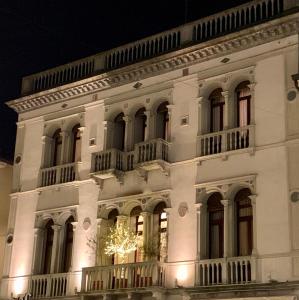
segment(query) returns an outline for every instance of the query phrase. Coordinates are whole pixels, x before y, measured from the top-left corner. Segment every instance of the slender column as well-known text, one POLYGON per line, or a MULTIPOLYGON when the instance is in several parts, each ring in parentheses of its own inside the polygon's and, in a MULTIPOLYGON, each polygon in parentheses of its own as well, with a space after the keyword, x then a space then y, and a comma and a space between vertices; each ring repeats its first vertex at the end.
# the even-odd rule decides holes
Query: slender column
POLYGON ((32 262, 31 273, 33 274, 37 274, 41 271, 42 255, 41 256, 42 250, 42 239, 43 229, 39 228, 34 228, 34 242, 33 251, 32 262))
POLYGON ((255 89, 256 83, 253 82, 253 83, 248 84, 248 86, 250 90, 250 96, 251 94, 250 103, 250 121, 249 123, 250 125, 254 125, 255 123, 255 104, 254 106, 255 98, 255 89))
POLYGON ((72 254, 70 270, 71 271, 75 270, 74 269, 76 258, 77 253, 76 253, 77 251, 76 242, 77 228, 78 222, 71 222, 73 231, 73 241, 72 250, 72 254))
MULTIPOLYGON (((150 217, 151 213, 147 212, 144 211, 143 213, 142 211, 140 215, 143 217, 143 246, 147 244, 149 241, 149 240, 153 238, 150 234, 149 230, 150 228, 150 217)), ((144 252, 143 254, 143 258, 144 260, 148 259, 148 257, 144 257, 144 252)))
POLYGON ((104 266, 109 264, 107 255, 104 254, 104 245, 102 245, 102 243, 101 238, 105 236, 107 234, 108 226, 108 220, 100 218, 98 219, 97 220, 97 231, 95 239, 96 244, 95 247, 95 261, 96 265, 104 266))
POLYGON ((247 196, 250 198, 252 207, 252 222, 253 230, 252 235, 253 233, 252 240, 253 245, 252 250, 252 256, 257 256, 257 231, 256 214, 256 199, 257 195, 249 195, 251 196, 247 196))
POLYGON ((198 261, 207 257, 207 242, 206 223, 207 205, 204 203, 198 203, 196 204, 197 218, 197 255, 196 260, 198 261))
POLYGON ((52 249, 51 266, 50 273, 55 273, 57 272, 58 264, 58 256, 60 251, 59 250, 60 232, 60 231, 62 227, 61 225, 53 225, 52 228, 54 231, 53 244, 52 249))
POLYGON ((108 149, 112 148, 113 144, 113 122, 109 121, 103 121, 104 136, 103 143, 103 148, 104 150, 108 150, 108 149))
POLYGON ((144 140, 147 141, 151 139, 151 134, 150 136, 151 128, 151 112, 150 110, 146 110, 144 113, 146 117, 146 122, 145 133, 144 140))
POLYGON ((206 102, 204 99, 205 98, 201 96, 197 98, 197 107, 198 111, 197 115, 198 121, 198 127, 197 136, 201 136, 203 134, 204 128, 204 123, 206 115, 205 114, 203 110, 205 108, 203 107, 206 102))
POLYGON ((52 158, 53 146, 53 139, 47 136, 42 136, 42 163, 41 167, 44 168, 50 167, 52 158))
POLYGON ((172 140, 172 134, 171 129, 172 123, 173 111, 174 105, 167 105, 169 119, 168 123, 168 127, 166 137, 166 141, 171 142, 172 140))
POLYGON ((221 203, 224 207, 224 247, 223 256, 225 259, 228 255, 229 245, 229 209, 229 200, 221 200, 221 203))
POLYGON ((131 118, 127 115, 128 116, 124 116, 123 119, 125 122, 125 129, 124 146, 124 151, 126 152, 131 150, 131 118))
POLYGON ((230 117, 229 114, 229 93, 228 91, 224 91, 221 93, 224 98, 224 103, 225 101, 224 107, 223 124, 224 130, 227 130, 229 127, 230 122, 229 117, 230 117))

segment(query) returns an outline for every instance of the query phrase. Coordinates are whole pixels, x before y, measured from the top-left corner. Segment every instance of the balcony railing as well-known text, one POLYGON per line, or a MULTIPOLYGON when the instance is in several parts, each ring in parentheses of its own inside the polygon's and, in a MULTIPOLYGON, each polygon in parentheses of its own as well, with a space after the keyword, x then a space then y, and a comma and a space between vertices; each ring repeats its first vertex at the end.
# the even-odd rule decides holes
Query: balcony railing
POLYGON ((216 154, 240 149, 248 148, 252 148, 254 145, 254 126, 252 125, 231 129, 213 133, 206 134, 199 137, 199 156, 203 156, 216 154))
POLYGON ((65 296, 67 295, 68 279, 68 273, 60 273, 58 274, 36 275, 32 276, 31 280, 30 281, 30 293, 32 297, 32 299, 36 299, 50 297, 60 297, 65 296))
POLYGON ((70 182, 78 179, 78 164, 76 163, 68 163, 70 164, 61 165, 48 168, 41 169, 40 184, 41 187, 70 182))
POLYGON ((267 20, 278 16, 282 13, 296 6, 296 3, 289 0, 255 0, 247 3, 195 21, 128 44, 83 59, 23 78, 22 87, 22 94, 28 94, 51 88, 112 69, 163 54, 184 46, 209 40, 221 35, 227 34, 267 20))
POLYGON ((92 158, 92 173, 101 173, 106 174, 115 170, 122 171, 129 171, 134 169, 137 164, 148 163, 152 161, 161 160, 168 162, 169 143, 164 140, 160 138, 136 144, 133 151, 129 152, 123 152, 119 150, 115 149, 111 149, 102 151, 101 152, 93 153, 92 158))
POLYGON ((165 271, 163 265, 157 262, 144 262, 140 263, 133 263, 107 266, 103 266, 87 268, 83 268, 82 273, 82 277, 81 292, 92 292, 108 290, 115 290, 133 288, 145 288, 153 286, 164 286, 165 280, 165 271))
POLYGON ((255 273, 256 267, 256 261, 254 257, 247 256, 245 257, 222 258, 216 259, 202 260, 198 262, 197 269, 197 285, 202 286, 206 286, 224 284, 246 284, 255 281, 256 277, 255 273))

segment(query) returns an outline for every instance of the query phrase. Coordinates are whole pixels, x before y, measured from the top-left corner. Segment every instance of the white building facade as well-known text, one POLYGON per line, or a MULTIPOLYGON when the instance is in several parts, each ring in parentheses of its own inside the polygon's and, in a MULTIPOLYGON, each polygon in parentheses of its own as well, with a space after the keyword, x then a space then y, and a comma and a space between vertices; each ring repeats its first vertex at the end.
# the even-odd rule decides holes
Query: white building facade
POLYGON ((298 37, 299 0, 258 0, 115 49, 50 70, 24 78, 21 97, 7 104, 19 113, 8 232, 12 238, 6 245, 4 269, 0 297, 4 299, 30 294, 33 299, 48 298, 104 299, 109 298, 175 299, 190 298, 296 298, 299 290, 299 154, 298 37), (129 226, 138 236, 138 249, 125 257, 104 255, 104 240, 112 226, 129 226))

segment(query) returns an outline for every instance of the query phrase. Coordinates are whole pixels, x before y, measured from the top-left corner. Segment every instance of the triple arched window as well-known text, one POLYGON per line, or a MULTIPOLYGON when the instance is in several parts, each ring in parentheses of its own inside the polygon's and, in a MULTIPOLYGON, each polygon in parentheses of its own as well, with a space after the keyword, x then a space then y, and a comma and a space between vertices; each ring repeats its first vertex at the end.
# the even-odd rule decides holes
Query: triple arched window
POLYGON ((151 139, 161 138, 167 141, 170 137, 170 122, 168 109, 169 101, 164 101, 153 111, 149 112, 143 107, 137 110, 133 115, 129 116, 125 116, 123 112, 119 113, 113 120, 112 125, 112 132, 114 132, 107 137, 113 141, 106 144, 110 146, 121 151, 126 151, 133 148, 135 144, 141 143, 151 139), (129 125, 129 120, 132 121, 133 126, 129 125), (151 115, 152 113, 152 117, 148 117, 151 115))

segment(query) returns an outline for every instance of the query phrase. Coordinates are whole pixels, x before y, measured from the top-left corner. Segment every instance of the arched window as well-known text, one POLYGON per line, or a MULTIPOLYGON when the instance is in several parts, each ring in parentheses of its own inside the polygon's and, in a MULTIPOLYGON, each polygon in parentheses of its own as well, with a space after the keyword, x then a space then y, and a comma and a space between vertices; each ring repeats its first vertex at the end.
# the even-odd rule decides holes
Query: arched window
POLYGON ((52 219, 50 219, 47 223, 45 227, 44 246, 43 258, 42 267, 41 269, 43 274, 49 274, 51 271, 51 262, 53 246, 54 231, 52 227, 54 224, 52 219))
POLYGON ((70 271, 70 269, 72 261, 73 240, 73 227, 72 222, 74 222, 74 220, 73 216, 70 216, 65 223, 65 226, 64 231, 65 229, 64 247, 63 268, 62 272, 64 272, 65 273, 70 271))
POLYGON ((207 202, 208 216, 209 224, 208 228, 209 233, 208 238, 209 236, 209 257, 210 259, 223 257, 224 241, 224 208, 221 203, 222 197, 220 193, 213 193, 209 198, 207 202))
POLYGON ((124 115, 125 114, 121 113, 119 115, 118 114, 114 120, 114 132, 113 143, 113 147, 122 151, 124 150, 125 143, 124 138, 125 140, 125 126, 124 115))
POLYGON ((81 138, 80 129, 79 131, 80 125, 78 124, 74 126, 72 130, 72 157, 71 161, 73 162, 77 162, 81 160, 81 138))
MULTIPOLYGON (((108 227, 116 226, 117 224, 117 217, 119 214, 119 213, 117 209, 113 209, 109 212, 108 217, 108 227)), ((111 257, 111 264, 114 265, 115 263, 115 257, 114 253, 111 257)), ((100 240, 99 242, 101 243, 100 240)))
POLYGON ((156 137, 159 138, 166 140, 168 140, 169 136, 169 117, 167 105, 169 104, 166 100, 166 102, 161 103, 157 109, 156 126, 156 137))
POLYGON ((165 211, 166 206, 164 202, 159 202, 156 206, 153 212, 154 214, 154 230, 155 234, 158 234, 158 239, 159 255, 158 259, 161 260, 167 255, 167 229, 168 223, 167 218, 167 214, 165 211))
POLYGON ((253 244, 253 226, 252 222, 253 218, 252 213, 252 208, 251 201, 249 197, 251 194, 250 190, 247 188, 241 190, 237 193, 235 197, 236 217, 237 233, 236 231, 237 239, 237 256, 247 256, 252 254, 253 244))
POLYGON ((57 129, 59 130, 56 130, 53 136, 54 147, 53 156, 52 165, 55 166, 59 165, 61 161, 62 153, 62 140, 61 129, 57 129))
POLYGON ((224 107, 225 103, 224 98, 222 95, 222 89, 218 88, 211 93, 209 97, 210 105, 210 132, 215 132, 222 131, 224 126, 224 107))
POLYGON ((133 208, 130 214, 131 220, 131 224, 134 226, 136 235, 138 235, 138 247, 136 251, 135 249, 135 256, 134 258, 135 262, 142 262, 142 251, 139 249, 142 247, 143 243, 143 218, 141 214, 142 210, 140 206, 135 206, 137 207, 133 208))
POLYGON ((236 125, 237 127, 241 127, 246 126, 250 124, 250 105, 251 97, 249 85, 250 81, 246 81, 242 82, 236 87, 235 91, 237 103, 236 102, 237 107, 236 108, 237 112, 236 125))
POLYGON ((136 144, 144 141, 145 137, 146 121, 145 108, 142 108, 138 110, 135 115, 134 126, 134 143, 136 144))

